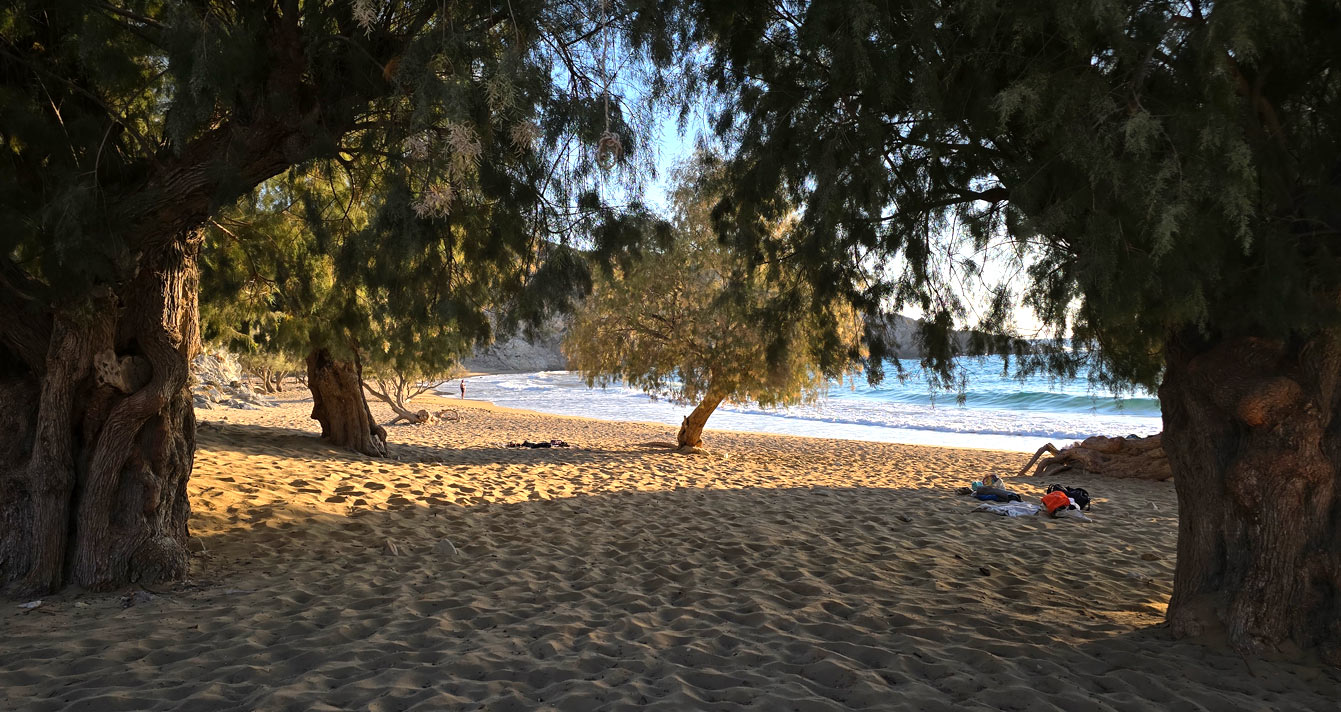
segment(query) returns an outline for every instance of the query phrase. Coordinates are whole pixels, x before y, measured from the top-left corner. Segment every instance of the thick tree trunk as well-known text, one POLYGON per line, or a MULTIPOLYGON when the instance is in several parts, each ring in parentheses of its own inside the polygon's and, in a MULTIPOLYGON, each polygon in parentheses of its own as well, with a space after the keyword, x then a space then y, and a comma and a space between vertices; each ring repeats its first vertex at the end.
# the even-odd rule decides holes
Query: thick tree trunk
POLYGON ((677 445, 682 448, 695 448, 701 446, 702 442, 701 435, 707 421, 714 411, 723 400, 723 396, 710 393, 702 400, 688 416, 684 418, 677 435, 677 445))
POLYGON ((192 465, 195 423, 188 386, 188 362, 199 349, 196 257, 204 233, 195 229, 141 257, 137 273, 119 292, 104 290, 94 301, 47 316, 13 299, 0 299, 3 322, 28 321, 27 333, 6 336, 0 355, 0 514, 0 591, 21 596, 50 592, 69 582, 97 591, 135 582, 148 583, 182 577, 188 570, 186 544, 189 509, 186 488, 192 465))
POLYGON ((335 359, 327 348, 321 348, 311 351, 306 360, 309 386, 314 402, 311 417, 321 424, 322 438, 334 445, 372 456, 386 456, 386 430, 373 420, 364 393, 361 365, 358 360, 342 361, 335 359))
POLYGON ((273 378, 272 372, 268 369, 258 369, 257 374, 261 382, 262 392, 268 394, 274 393, 273 378))
POLYGON ((1315 647, 1334 665, 1341 665, 1341 503, 1338 499, 1341 473, 1341 345, 1334 339, 1319 335, 1289 343, 1244 337, 1210 344, 1189 337, 1173 341, 1166 356, 1168 369, 1159 393, 1165 421, 1164 448, 1172 467, 1180 508, 1177 570, 1167 617, 1176 635, 1194 635, 1223 629, 1237 650, 1255 654, 1315 647))

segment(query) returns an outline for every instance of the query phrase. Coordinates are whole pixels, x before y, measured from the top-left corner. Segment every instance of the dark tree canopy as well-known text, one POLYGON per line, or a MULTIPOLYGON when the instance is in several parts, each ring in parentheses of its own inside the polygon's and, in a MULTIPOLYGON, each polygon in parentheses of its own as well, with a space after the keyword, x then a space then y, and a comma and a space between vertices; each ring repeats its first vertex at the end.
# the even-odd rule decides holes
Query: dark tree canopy
MULTIPOLYGON (((764 261, 792 260, 807 272, 817 298, 840 294, 870 313, 914 305, 945 327, 967 314, 946 265, 977 276, 992 276, 972 259, 992 243, 1005 243, 1028 273, 1020 292, 999 284, 981 328, 999 333, 1017 304, 1031 306, 1052 333, 1049 342, 986 344, 1016 349, 1024 366, 1071 374, 1087 359, 1101 382, 1158 388, 1181 507, 1178 570, 1168 618, 1179 635, 1223 624, 1241 651, 1317 645, 1336 663, 1341 657, 1341 430, 1341 346, 1336 339, 1341 292, 1337 245, 1341 227, 1341 7, 1329 1, 1169 0, 810 2, 746 0, 734 3, 688 2, 674 38, 684 52, 705 58, 698 77, 717 92, 716 130, 737 151, 730 163, 734 188, 716 207, 719 236, 764 261), (803 205, 799 228, 782 239, 759 228, 794 205, 803 205)), ((933 338, 928 363, 944 374, 954 370, 952 341, 933 338)), ((870 375, 879 378, 880 343, 871 342, 870 375)))
MULTIPOLYGON (((295 167, 376 176, 365 233, 384 244, 347 242, 340 251, 316 250, 334 259, 329 277, 354 264, 371 300, 346 311, 375 320, 379 309, 478 327, 480 309, 409 293, 399 271, 411 263, 414 278, 436 279, 456 258, 485 264, 532 259, 535 242, 574 228, 592 230, 587 213, 616 216, 591 199, 598 175, 585 153, 607 129, 623 135, 623 157, 606 181, 626 180, 642 151, 621 95, 606 99, 607 80, 593 81, 593 38, 604 36, 579 4, 528 0, 482 1, 114 0, 21 0, 0 6, 0 240, 0 401, 8 417, 0 478, 0 591, 24 593, 49 591, 71 581, 93 589, 179 577, 186 571, 187 487, 195 441, 186 365, 198 347, 198 257, 207 223, 259 186, 295 167)), ((528 273, 539 292, 564 298, 564 283, 585 286, 582 262, 566 257, 528 273)), ((325 352, 307 360, 334 384, 357 383, 358 369, 325 352)), ((627 14, 604 20, 617 38, 633 29, 627 14)), ((264 240, 264 230, 249 230, 239 240, 264 240)), ((624 232, 594 231, 598 239, 623 237, 624 232)))
MULTIPOLYGON (((694 40, 711 43, 703 76, 725 95, 716 128, 736 147, 736 191, 719 207, 725 236, 766 256, 796 252, 815 274, 814 283, 844 290, 870 308, 910 306, 963 315, 935 265, 951 226, 973 239, 968 252, 1008 238, 1032 264, 1023 297, 1055 334, 1087 348, 1115 380, 1158 385, 1164 335, 1188 329, 1214 334, 1282 335, 1336 321, 1338 192, 1338 48, 1333 31, 1339 12, 1333 3, 1071 2, 1024 3, 976 0, 953 3, 742 2, 697 4, 694 40), (795 202, 805 205, 800 244, 775 242, 753 226, 795 202), (902 256, 902 268, 881 274, 867 258, 902 256)), ((999 332, 1004 311, 998 308, 984 326, 999 332)))

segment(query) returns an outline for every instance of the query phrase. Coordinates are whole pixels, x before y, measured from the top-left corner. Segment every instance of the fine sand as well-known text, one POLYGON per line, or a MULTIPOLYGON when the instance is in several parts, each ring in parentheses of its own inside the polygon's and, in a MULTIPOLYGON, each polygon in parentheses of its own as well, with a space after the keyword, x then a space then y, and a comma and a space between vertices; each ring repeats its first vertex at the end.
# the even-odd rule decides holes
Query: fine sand
MULTIPOLYGON (((318 442, 305 400, 264 411, 203 411, 191 495, 196 555, 190 580, 139 594, 62 592, 30 611, 6 602, 0 614, 0 710, 717 710, 1337 710, 1337 673, 1323 667, 1246 660, 1216 645, 1171 640, 1160 625, 1171 587, 1178 512, 1171 483, 1068 478, 1096 496, 1092 524, 974 514, 953 488, 992 473, 1009 476, 1024 463, 1021 454, 710 432, 706 445, 729 456, 679 456, 640 443, 671 438, 673 428, 521 413, 453 400, 425 399, 426 408, 456 408, 460 421, 390 428, 393 459, 375 460, 338 451, 318 442), (503 444, 523 438, 568 440, 572 449, 512 450, 503 444)), ((1007 483, 1036 499, 1045 483, 1020 478, 1007 483)))

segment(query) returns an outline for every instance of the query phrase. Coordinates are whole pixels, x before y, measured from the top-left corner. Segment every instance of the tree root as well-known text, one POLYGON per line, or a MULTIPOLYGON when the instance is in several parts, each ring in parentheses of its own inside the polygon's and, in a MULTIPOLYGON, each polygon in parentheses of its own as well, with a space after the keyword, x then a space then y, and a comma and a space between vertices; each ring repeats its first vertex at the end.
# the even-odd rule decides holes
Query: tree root
POLYGON ((423 409, 416 411, 403 410, 393 405, 393 409, 397 410, 397 416, 387 424, 394 425, 403 420, 412 425, 417 425, 429 422, 432 416, 428 411, 423 409))
POLYGON ((1048 478, 1070 470, 1112 477, 1164 481, 1172 478, 1172 471, 1162 447, 1162 433, 1144 438, 1113 438, 1095 436, 1060 449, 1048 443, 1039 449, 1016 476, 1023 476, 1037 463, 1033 476, 1048 478), (1045 453, 1052 455, 1040 461, 1045 453))

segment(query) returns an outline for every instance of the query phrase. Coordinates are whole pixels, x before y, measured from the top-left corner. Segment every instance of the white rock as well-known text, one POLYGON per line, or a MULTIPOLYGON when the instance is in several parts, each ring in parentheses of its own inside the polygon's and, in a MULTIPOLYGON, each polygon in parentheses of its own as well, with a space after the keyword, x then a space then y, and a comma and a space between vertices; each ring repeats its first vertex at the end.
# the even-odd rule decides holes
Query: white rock
POLYGON ((39 607, 43 604, 43 600, 34 600, 26 603, 18 604, 18 607, 25 610, 31 610, 35 609, 39 607))
POLYGON ((1126 578, 1128 578, 1145 584, 1153 583, 1154 580, 1149 576, 1140 572, 1134 571, 1126 573, 1126 578))

